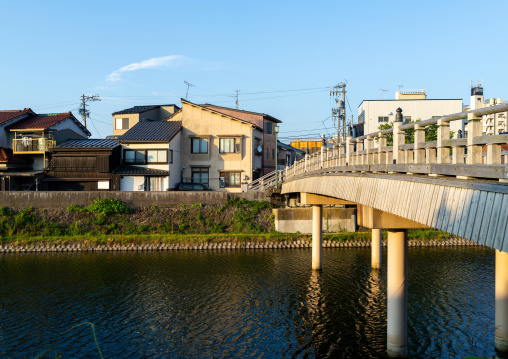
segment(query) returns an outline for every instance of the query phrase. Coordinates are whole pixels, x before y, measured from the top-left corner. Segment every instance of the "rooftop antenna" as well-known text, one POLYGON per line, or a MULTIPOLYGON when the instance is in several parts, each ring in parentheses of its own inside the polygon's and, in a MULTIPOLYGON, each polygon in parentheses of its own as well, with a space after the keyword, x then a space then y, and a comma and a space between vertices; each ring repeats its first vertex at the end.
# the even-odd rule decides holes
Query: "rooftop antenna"
POLYGON ((380 89, 381 92, 382 90, 382 98, 384 101, 384 93, 388 91, 389 90, 384 89, 380 89))
POLYGON ((403 86, 404 85, 402 85, 397 85, 399 88, 399 92, 400 90, 403 86))
POLYGON ((240 90, 235 90, 236 94, 237 95, 229 96, 234 98, 236 99, 235 103, 236 105, 236 109, 239 109, 239 94, 240 90))
POLYGON ((187 85, 186 97, 185 97, 187 100, 189 88, 192 86, 192 87, 196 87, 190 83, 186 81, 183 82, 187 85))

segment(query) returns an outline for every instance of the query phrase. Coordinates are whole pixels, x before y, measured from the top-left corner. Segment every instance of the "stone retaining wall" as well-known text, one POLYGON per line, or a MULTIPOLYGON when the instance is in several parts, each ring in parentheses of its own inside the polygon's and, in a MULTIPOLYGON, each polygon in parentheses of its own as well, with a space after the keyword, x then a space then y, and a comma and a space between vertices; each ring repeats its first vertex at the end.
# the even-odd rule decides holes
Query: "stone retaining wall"
MULTIPOLYGON (((298 240, 296 241, 270 242, 247 242, 243 243, 231 242, 192 244, 181 244, 175 243, 171 244, 113 245, 99 245, 93 246, 77 244, 61 245, 46 244, 32 245, 0 245, 0 253, 36 253, 59 252, 108 252, 131 251, 153 251, 186 250, 234 250, 257 249, 282 249, 311 248, 310 241, 298 240)), ((425 241, 409 240, 408 243, 409 247, 432 247, 455 246, 480 246, 479 244, 465 239, 452 239, 444 241, 430 240, 425 241)), ((355 241, 347 242, 323 241, 323 248, 341 248, 370 247, 371 241, 355 241)), ((385 240, 383 246, 387 245, 385 240)))

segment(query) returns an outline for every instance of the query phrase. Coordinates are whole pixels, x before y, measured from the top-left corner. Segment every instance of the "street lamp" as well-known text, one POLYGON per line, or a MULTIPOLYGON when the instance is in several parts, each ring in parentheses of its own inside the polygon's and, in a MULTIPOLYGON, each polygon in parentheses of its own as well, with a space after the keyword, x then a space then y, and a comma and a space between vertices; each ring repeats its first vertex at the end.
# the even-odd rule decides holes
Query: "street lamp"
POLYGON ((275 187, 273 188, 278 188, 278 138, 279 126, 275 125, 274 128, 275 137, 276 141, 275 148, 275 187))

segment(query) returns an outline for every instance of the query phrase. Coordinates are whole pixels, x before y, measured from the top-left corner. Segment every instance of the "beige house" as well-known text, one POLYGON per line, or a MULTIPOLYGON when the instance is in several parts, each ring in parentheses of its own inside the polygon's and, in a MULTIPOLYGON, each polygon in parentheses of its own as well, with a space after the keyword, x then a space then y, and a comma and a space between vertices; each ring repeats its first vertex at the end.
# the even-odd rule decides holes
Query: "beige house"
POLYGON ((262 151, 257 150, 262 147, 263 129, 257 125, 234 116, 219 111, 215 109, 195 104, 182 99, 182 108, 173 115, 169 120, 182 122, 181 139, 181 149, 182 181, 201 183, 216 191, 242 192, 246 187, 247 183, 251 182, 254 174, 262 170, 262 151))
POLYGON ((179 107, 173 104, 167 105, 159 105, 139 106, 135 106, 131 108, 119 111, 113 113, 113 136, 116 138, 124 134, 133 127, 140 121, 162 121, 166 119, 179 109, 179 107))

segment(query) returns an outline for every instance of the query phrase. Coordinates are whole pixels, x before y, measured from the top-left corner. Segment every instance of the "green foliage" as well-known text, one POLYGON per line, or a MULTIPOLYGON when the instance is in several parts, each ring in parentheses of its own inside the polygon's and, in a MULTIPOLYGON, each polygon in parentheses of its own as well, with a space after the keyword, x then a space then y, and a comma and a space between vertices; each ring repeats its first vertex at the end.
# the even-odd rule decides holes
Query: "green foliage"
POLYGON ((126 205, 115 198, 110 199, 104 198, 97 198, 88 206, 84 208, 91 213, 97 213, 105 215, 113 213, 130 213, 130 209, 126 205))
POLYGON ((73 204, 74 205, 71 205, 67 207, 67 211, 72 212, 83 212, 84 210, 81 206, 73 204))
POLYGON ((10 209, 7 207, 0 207, 0 215, 3 216, 13 216, 14 214, 14 212, 10 209))
POLYGON ((35 222, 37 220, 36 219, 33 213, 33 209, 32 207, 28 207, 18 212, 15 216, 15 221, 16 225, 30 224, 35 222))
POLYGON ((139 233, 143 233, 151 230, 152 228, 151 226, 147 225, 139 225, 137 229, 139 233))
POLYGON ((152 206, 154 205, 150 206, 150 211, 154 213, 158 212, 160 211, 158 207, 156 206, 152 206))
MULTIPOLYGON (((425 142, 437 141, 437 131, 438 127, 436 123, 425 127, 425 142)), ((405 130, 405 144, 414 143, 414 128, 405 130)), ((384 130, 393 128, 393 122, 388 123, 384 123, 378 126, 378 130, 384 130)), ((393 146, 393 134, 387 134, 386 136, 387 142, 387 146, 393 146)), ((455 134, 454 131, 450 131, 450 139, 453 138, 455 134)), ((420 122, 420 118, 415 121, 411 121, 411 123, 420 122)), ((379 137, 375 137, 377 143, 379 141, 379 137)))

